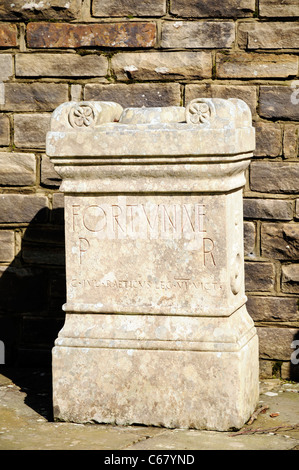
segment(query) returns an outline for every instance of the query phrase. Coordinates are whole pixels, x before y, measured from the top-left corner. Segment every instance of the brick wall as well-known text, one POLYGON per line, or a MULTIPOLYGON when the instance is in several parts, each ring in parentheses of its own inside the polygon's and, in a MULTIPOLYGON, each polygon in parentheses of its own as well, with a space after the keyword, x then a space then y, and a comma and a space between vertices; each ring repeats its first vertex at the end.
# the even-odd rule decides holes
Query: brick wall
POLYGON ((0 257, 0 339, 5 342, 7 364, 50 365, 50 350, 64 321, 61 306, 65 300, 63 212, 63 195, 59 193, 60 180, 45 153, 45 136, 48 129, 51 112, 60 104, 69 100, 113 100, 124 106, 151 106, 184 105, 194 97, 238 97, 247 102, 251 109, 257 133, 257 147, 249 170, 244 195, 246 278, 249 311, 257 326, 260 340, 261 376, 269 377, 276 373, 284 378, 295 378, 296 367, 290 360, 293 350, 290 343, 299 337, 299 318, 297 308, 299 288, 299 197, 299 166, 298 157, 299 103, 298 55, 299 47, 299 0, 229 0, 225 2, 218 0, 50 0, 28 2, 24 0, 2 0, 0 7, 0 78, 4 84, 0 84, 0 257))

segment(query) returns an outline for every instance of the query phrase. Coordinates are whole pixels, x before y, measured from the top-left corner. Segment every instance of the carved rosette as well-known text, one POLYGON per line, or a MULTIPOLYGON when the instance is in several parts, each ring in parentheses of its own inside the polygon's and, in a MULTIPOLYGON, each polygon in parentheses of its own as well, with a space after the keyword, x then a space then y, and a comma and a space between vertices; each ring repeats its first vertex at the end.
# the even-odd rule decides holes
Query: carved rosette
POLYGON ((86 104, 79 104, 72 107, 69 113, 69 121, 70 125, 74 128, 85 128, 90 127, 94 125, 95 118, 95 114, 93 109, 90 105, 86 104))
POLYGON ((186 110, 186 122, 190 124, 205 124, 209 122, 214 111, 208 99, 199 98, 193 100, 187 105, 186 110))

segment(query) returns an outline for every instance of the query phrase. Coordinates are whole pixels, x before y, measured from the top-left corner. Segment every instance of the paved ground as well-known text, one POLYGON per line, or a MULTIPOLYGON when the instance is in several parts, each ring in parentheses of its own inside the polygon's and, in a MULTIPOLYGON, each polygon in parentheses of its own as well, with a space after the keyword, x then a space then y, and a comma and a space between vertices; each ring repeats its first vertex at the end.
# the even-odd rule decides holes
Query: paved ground
POLYGON ((252 424, 246 424, 238 433, 202 431, 177 429, 171 430, 163 428, 140 426, 123 427, 108 425, 60 423, 53 421, 51 401, 51 372, 41 370, 9 370, 2 368, 0 372, 0 450, 115 450, 126 451, 125 455, 130 455, 130 451, 145 450, 163 451, 196 450, 299 450, 299 383, 292 383, 274 379, 260 382, 260 405, 269 407, 254 420, 252 424))

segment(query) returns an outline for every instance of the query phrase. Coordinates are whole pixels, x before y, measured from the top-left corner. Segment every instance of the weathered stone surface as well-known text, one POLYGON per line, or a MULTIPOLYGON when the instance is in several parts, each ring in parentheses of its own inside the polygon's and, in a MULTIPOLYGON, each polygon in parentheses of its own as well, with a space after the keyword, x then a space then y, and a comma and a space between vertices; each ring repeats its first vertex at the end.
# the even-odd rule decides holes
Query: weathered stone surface
POLYGON ((287 86, 260 86, 260 103, 259 107, 260 115, 267 118, 281 118, 293 120, 299 120, 299 107, 297 101, 292 98, 294 93, 294 88, 287 86))
POLYGON ((298 321, 299 315, 297 303, 297 299, 293 297, 294 298, 288 297, 256 296, 248 295, 247 308, 249 313, 255 322, 266 321, 278 321, 283 322, 294 321, 298 321))
POLYGON ((0 185, 11 186, 33 185, 36 181, 36 162, 34 154, 19 153, 5 152, 0 152, 0 185))
POLYGON ((283 260, 294 260, 298 259, 299 253, 299 224, 293 223, 285 224, 271 223, 263 223, 261 230, 261 247, 263 256, 283 260))
POLYGON ((220 53, 216 55, 216 73, 218 78, 282 78, 296 76, 298 72, 298 59, 295 55, 246 53, 242 52, 237 52, 233 53, 220 53))
POLYGON ((8 116, 7 116, 4 114, 0 114, 0 146, 8 146, 10 142, 10 124, 8 116))
POLYGON ((1 230, 0 233, 0 261, 3 262, 11 262, 14 258, 15 253, 14 252, 15 247, 14 246, 14 231, 6 230, 1 230))
POLYGON ((42 155, 41 164, 41 184, 46 186, 55 187, 59 187, 61 183, 61 179, 60 177, 55 170, 53 164, 50 160, 46 155, 42 155))
POLYGON ((22 250, 22 257, 24 261, 31 264, 42 265, 65 266, 65 254, 64 247, 53 245, 36 244, 24 243, 22 250))
POLYGON ((276 194, 283 193, 297 193, 298 189, 299 167, 298 163, 270 162, 263 161, 265 162, 252 162, 250 168, 250 186, 252 190, 267 193, 272 193, 276 194))
POLYGON ((250 257, 254 256, 255 246, 256 233, 255 224, 251 222, 244 221, 244 256, 246 256, 250 257))
POLYGON ((276 157, 282 155, 282 130, 280 125, 275 123, 268 123, 260 121, 253 124, 256 130, 256 149, 254 153, 255 157, 256 156, 276 157))
POLYGON ((220 85, 202 84, 204 85, 196 84, 191 84, 185 86, 185 104, 199 96, 203 97, 220 98, 228 99, 229 98, 237 98, 243 100, 250 108, 253 115, 255 114, 256 110, 256 106, 257 94, 255 86, 240 85, 220 85))
POLYGON ((50 127, 51 114, 43 113, 37 113, 35 114, 15 114, 14 119, 14 143, 16 147, 21 148, 32 148, 43 149, 45 148, 46 134, 50 127))
POLYGON ((15 47, 18 45, 17 36, 17 29, 16 25, 12 24, 4 23, 0 25, 0 47, 7 47, 7 48, 11 47, 15 47))
MULTIPOLYGON (((67 283, 66 322, 55 343, 53 354, 53 392, 54 414, 57 419, 79 422, 132 423, 224 430, 244 424, 256 406, 258 395, 258 345, 254 325, 246 310, 244 284, 242 188, 254 143, 250 109, 243 101, 202 98, 197 98, 182 109, 181 117, 177 106, 125 109, 118 120, 96 126, 101 102, 65 103, 55 110, 47 140, 47 153, 63 181, 60 189, 65 193, 66 260, 67 283), (78 111, 80 120, 72 122, 74 110, 78 111), (221 392, 214 392, 220 382, 221 392)), ((173 89, 179 90, 179 84, 162 84, 173 89)), ((95 84, 86 85, 87 91, 96 89, 95 84)), ((140 94, 144 85, 134 84, 140 94)), ((26 261, 38 262, 32 254, 26 261)), ((112 91, 117 85, 102 87, 112 91)), ((159 89, 146 84, 150 91, 159 89)))
POLYGON ((270 292, 274 288, 275 274, 274 264, 270 263, 245 262, 245 287, 246 291, 251 291, 270 292))
POLYGON ((183 52, 152 52, 148 53, 140 52, 118 54, 112 57, 112 67, 117 79, 122 80, 134 79, 139 80, 157 80, 180 79, 185 79, 208 78, 212 76, 212 55, 208 52, 193 52, 185 51, 183 52))
POLYGON ((28 47, 35 48, 74 48, 95 46, 100 47, 132 48, 139 47, 146 48, 154 46, 156 41, 156 26, 154 23, 130 22, 124 22, 120 23, 105 23, 83 24, 53 23, 29 23, 27 27, 27 39, 28 47))
POLYGON ((184 21, 164 22, 162 25, 162 34, 161 47, 166 48, 228 48, 232 47, 235 37, 235 26, 233 22, 225 21, 220 22, 212 21, 196 22, 184 21))
POLYGON ((44 83, 5 83, 5 104, 0 105, 0 109, 4 110, 19 111, 52 111, 61 103, 68 100, 68 84, 44 83))
POLYGON ((112 17, 135 16, 153 17, 158 16, 163 16, 166 12, 166 0, 144 0, 140 2, 140 0, 92 0, 92 12, 93 16, 104 17, 112 17))
POLYGON ((16 21, 31 20, 35 18, 42 19, 75 19, 79 15, 82 3, 82 0, 53 0, 33 1, 15 0, 12 2, 9 0, 2 0, 0 7, 0 20, 12 20, 16 21))
POLYGON ((48 200, 46 196, 32 195, 10 194, 3 194, 0 199, 0 223, 29 223, 33 221, 38 221, 40 222, 46 220, 48 213, 47 209, 48 207, 48 200))
POLYGON ((282 266, 282 291, 287 293, 291 293, 298 294, 299 292, 299 264, 297 263, 295 264, 286 265, 282 266))
POLYGON ((200 2, 193 0, 172 0, 170 10, 172 14, 184 17, 200 17, 198 18, 206 17, 223 17, 228 18, 232 17, 234 18, 251 16, 255 9, 255 4, 254 0, 245 1, 245 0, 237 1, 239 0, 231 0, 228 2, 220 2, 217 0, 204 0, 200 2))
POLYGON ((96 54, 89 54, 82 56, 78 54, 67 53, 61 54, 37 53, 33 54, 27 53, 16 54, 16 76, 21 77, 91 77, 95 76, 98 77, 105 76, 108 71, 108 61, 106 57, 96 54))
POLYGON ((291 124, 286 124, 284 128, 283 139, 283 153, 285 158, 291 158, 289 159, 295 158, 298 156, 299 148, 298 149, 299 141, 298 137, 299 133, 299 126, 291 124))
POLYGON ((297 200, 296 198, 295 207, 295 217, 299 219, 299 197, 297 200))
POLYGON ((177 83, 144 84, 137 83, 128 85, 122 84, 113 84, 109 85, 93 84, 87 84, 85 87, 85 99, 88 100, 115 101, 125 108, 125 107, 142 106, 151 107, 164 105, 165 106, 180 106, 180 85, 177 83))
POLYGON ((51 221, 53 224, 64 225, 64 194, 59 192, 54 192, 52 202, 51 221))
POLYGON ((240 23, 239 28, 239 45, 241 47, 253 50, 256 49, 295 49, 299 47, 299 25, 295 22, 257 22, 251 23, 247 22, 245 23, 240 23))
POLYGON ((298 337, 299 330, 295 328, 282 328, 262 327, 258 327, 257 329, 259 340, 260 356, 265 359, 290 360, 292 354, 295 350, 291 347, 291 343, 298 337))
POLYGON ((0 283, 1 311, 2 313, 9 312, 15 313, 28 311, 31 312, 38 312, 47 307, 48 297, 48 283, 47 274, 41 268, 27 268, 8 266, 0 266, 0 283))
POLYGON ((275 199, 258 199, 248 198, 244 200, 244 217, 252 219, 273 219, 288 220, 292 220, 293 216, 293 210, 292 201, 275 199))
POLYGON ((0 57, 0 81, 5 81, 9 79, 13 74, 13 56, 10 54, 1 54, 0 57))
POLYGON ((275 0, 260 0, 259 5, 259 12, 260 16, 265 17, 275 17, 279 18, 288 17, 294 17, 299 16, 299 5, 297 0, 285 0, 282 2, 275 0))

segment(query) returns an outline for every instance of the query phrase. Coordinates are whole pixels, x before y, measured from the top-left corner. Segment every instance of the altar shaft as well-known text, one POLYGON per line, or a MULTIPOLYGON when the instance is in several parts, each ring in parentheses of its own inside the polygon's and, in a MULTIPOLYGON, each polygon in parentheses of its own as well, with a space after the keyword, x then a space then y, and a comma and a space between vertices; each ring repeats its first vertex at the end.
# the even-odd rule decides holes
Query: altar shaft
POLYGON ((254 148, 254 133, 249 107, 242 101, 198 98, 185 107, 123 109, 116 103, 99 102, 65 103, 53 113, 51 129, 47 137, 47 151, 63 181, 60 189, 65 193, 65 217, 67 300, 65 305, 66 319, 53 348, 53 393, 54 417, 64 421, 157 425, 171 427, 224 430, 241 427, 254 410, 258 399, 258 341, 253 322, 247 313, 244 278, 242 190, 245 183, 245 172, 254 148))

